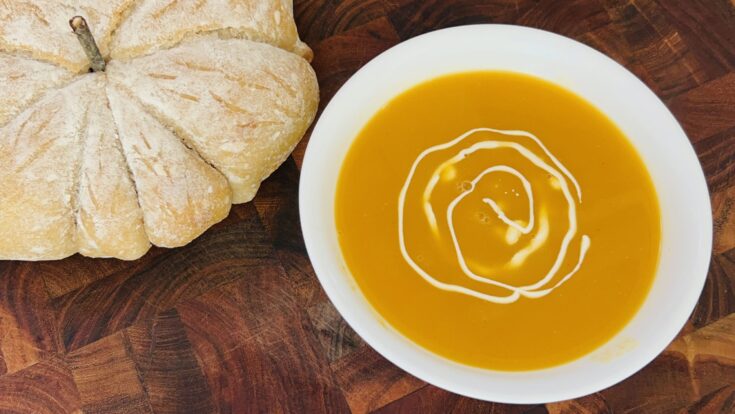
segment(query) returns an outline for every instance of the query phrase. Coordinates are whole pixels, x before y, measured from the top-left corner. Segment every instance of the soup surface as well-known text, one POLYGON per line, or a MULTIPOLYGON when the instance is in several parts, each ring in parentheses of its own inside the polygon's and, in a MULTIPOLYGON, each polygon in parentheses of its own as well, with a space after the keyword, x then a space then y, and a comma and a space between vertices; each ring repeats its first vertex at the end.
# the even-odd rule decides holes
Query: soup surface
POLYGON ((396 97, 369 121, 352 145, 341 169, 336 196, 336 222, 343 256, 357 284, 376 311, 399 332, 434 353, 465 364, 497 370, 524 370, 550 367, 581 357, 613 337, 634 316, 652 284, 658 260, 660 236, 660 217, 655 191, 645 166, 622 132, 590 103, 555 85, 529 76, 504 72, 468 72, 438 78, 417 86, 396 97))

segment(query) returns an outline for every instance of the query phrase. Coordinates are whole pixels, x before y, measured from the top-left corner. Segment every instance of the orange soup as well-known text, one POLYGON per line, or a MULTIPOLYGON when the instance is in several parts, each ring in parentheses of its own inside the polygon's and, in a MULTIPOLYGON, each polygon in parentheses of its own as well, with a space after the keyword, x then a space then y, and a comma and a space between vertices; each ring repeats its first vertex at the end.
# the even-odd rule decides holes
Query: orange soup
POLYGON ((652 284, 659 254, 660 218, 655 190, 645 166, 622 132, 601 112, 581 98, 553 84, 529 76, 503 72, 469 72, 438 78, 414 87, 391 101, 370 120, 355 140, 341 168, 336 197, 336 222, 343 256, 350 271, 366 298, 385 321, 412 341, 437 354, 468 365, 499 370, 539 369, 565 363, 592 351, 614 336, 637 312, 652 284))

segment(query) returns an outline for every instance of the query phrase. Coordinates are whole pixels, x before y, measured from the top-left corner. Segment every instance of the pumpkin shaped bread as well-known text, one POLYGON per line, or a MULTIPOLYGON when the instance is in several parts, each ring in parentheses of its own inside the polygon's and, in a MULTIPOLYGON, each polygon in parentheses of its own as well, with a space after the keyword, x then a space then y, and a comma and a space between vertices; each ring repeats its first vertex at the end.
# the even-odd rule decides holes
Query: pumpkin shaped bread
POLYGON ((294 22, 291 0, 76 0, 68 3, 55 0, 16 0, 0 3, 0 255, 0 259, 45 260, 60 259, 78 252, 89 257, 113 257, 130 260, 142 256, 152 244, 166 248, 185 245, 228 214, 232 203, 243 203, 252 200, 261 182, 286 159, 313 120, 318 102, 318 85, 310 64, 311 50, 299 40, 294 22), (88 49, 79 44, 83 37, 69 26, 71 17, 82 16, 83 29, 94 37, 105 68, 92 72, 88 49))

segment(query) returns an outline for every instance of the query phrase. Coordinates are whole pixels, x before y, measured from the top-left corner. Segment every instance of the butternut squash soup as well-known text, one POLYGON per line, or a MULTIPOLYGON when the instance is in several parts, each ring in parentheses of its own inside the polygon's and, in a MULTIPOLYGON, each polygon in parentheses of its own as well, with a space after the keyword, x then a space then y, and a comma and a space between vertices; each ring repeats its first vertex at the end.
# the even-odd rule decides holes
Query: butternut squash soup
POLYGON ((355 140, 342 165, 336 196, 336 223, 344 260, 364 295, 384 320, 412 341, 437 354, 468 365, 497 370, 527 370, 544 368, 568 362, 594 350, 615 335, 637 312, 651 286, 657 266, 661 229, 657 197, 646 167, 621 131, 590 103, 554 84, 529 76, 504 72, 470 72, 441 77, 419 85, 396 97, 369 121, 355 140))

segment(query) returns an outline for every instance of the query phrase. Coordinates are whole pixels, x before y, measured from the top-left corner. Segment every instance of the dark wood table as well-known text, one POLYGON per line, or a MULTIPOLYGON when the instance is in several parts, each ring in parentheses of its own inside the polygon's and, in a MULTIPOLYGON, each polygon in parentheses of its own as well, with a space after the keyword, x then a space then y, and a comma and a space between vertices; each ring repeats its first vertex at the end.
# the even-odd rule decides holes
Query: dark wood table
POLYGON ((468 399, 440 390, 406 374, 373 351, 344 323, 321 290, 305 253, 298 217, 297 192, 300 165, 308 138, 303 141, 291 159, 265 183, 254 202, 235 207, 228 219, 185 248, 173 250, 155 249, 139 261, 91 260, 76 256, 60 262, 42 263, 0 262, 0 413, 114 413, 311 412, 502 413, 673 413, 735 413, 735 7, 730 0, 502 0, 498 1, 398 0, 300 0, 295 6, 300 32, 316 53, 314 63, 322 88, 322 107, 353 72, 380 52, 407 38, 438 28, 473 23, 511 23, 537 27, 570 36, 608 54, 638 75, 663 99, 686 129, 705 171, 711 193, 715 226, 714 254, 706 285, 698 306, 677 340, 649 366, 617 386, 578 400, 535 406, 507 406, 468 399))

